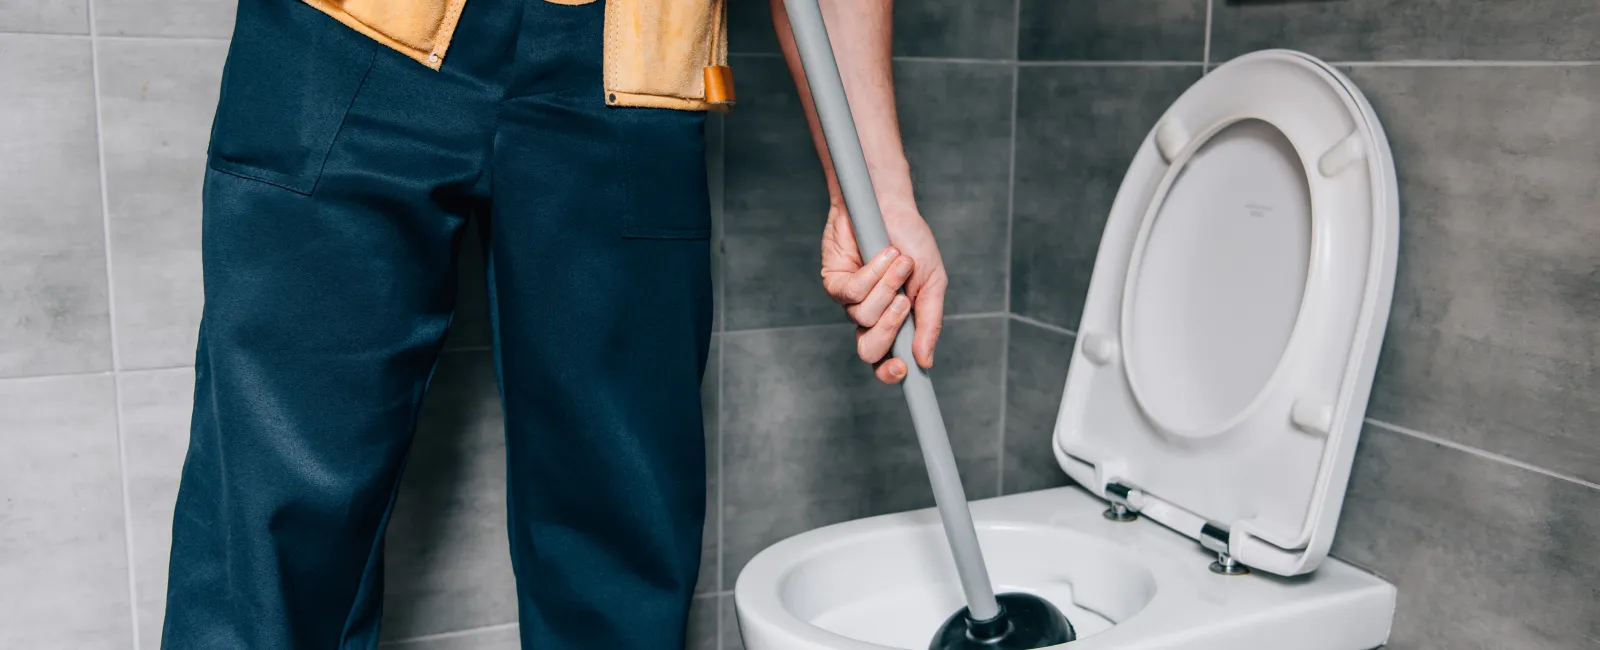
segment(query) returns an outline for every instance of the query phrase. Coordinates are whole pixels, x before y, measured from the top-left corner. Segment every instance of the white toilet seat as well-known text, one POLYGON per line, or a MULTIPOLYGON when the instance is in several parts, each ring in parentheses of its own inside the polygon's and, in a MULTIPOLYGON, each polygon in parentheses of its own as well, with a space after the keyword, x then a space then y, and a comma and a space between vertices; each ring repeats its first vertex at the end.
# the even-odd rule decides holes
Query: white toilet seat
MULTIPOLYGON (((1387 638, 1397 596, 1392 585, 1335 559, 1325 559, 1339 511, 1389 309, 1398 234, 1393 162, 1381 127, 1360 92, 1336 70, 1306 55, 1276 49, 1243 56, 1215 69, 1177 100, 1143 142, 1116 197, 1100 246, 1054 432, 1053 455, 1078 485, 973 502, 972 511, 997 591, 1034 591, 1086 624, 1069 648, 1136 650, 1354 650, 1381 645, 1387 638), (1208 568, 1210 551, 1252 567, 1254 576, 1221 575, 1208 568), (1107 501, 1139 512, 1137 521, 1113 521, 1101 516, 1107 501)), ((734 591, 740 629, 749 650, 876 650, 918 647, 960 603, 961 593, 932 509, 847 522, 796 535, 757 554, 741 571, 734 591)))

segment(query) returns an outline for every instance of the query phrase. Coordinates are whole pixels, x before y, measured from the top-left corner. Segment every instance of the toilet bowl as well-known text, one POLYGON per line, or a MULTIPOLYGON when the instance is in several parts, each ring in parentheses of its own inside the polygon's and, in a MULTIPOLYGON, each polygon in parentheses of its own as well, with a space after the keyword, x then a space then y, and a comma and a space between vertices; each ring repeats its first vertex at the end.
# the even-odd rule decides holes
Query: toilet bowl
MULTIPOLYGON (((1347 77, 1307 54, 1271 49, 1234 59, 1202 78, 1166 111, 1136 152, 1107 220, 1076 339, 1050 450, 1072 485, 979 501, 970 506, 997 591, 1033 592, 1060 607, 1079 633, 1071 649, 1359 650, 1384 644, 1392 622, 1397 591, 1381 579, 1328 556, 1389 312, 1398 239, 1396 178, 1387 140, 1370 106, 1347 77)), ((747 650, 924 649, 942 622, 962 605, 962 592, 935 511, 929 509, 846 522, 797 535, 759 552, 740 572, 734 593, 739 627, 747 650)))

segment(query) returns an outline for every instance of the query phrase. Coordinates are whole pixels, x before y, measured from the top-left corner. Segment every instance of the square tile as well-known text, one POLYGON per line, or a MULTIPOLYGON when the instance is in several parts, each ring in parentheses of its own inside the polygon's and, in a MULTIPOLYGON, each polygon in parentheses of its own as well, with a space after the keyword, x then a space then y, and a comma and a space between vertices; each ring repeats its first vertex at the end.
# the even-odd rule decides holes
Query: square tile
MULTIPOLYGON (((863 517, 933 506, 926 470, 900 387, 880 384, 855 354, 853 330, 849 325, 727 334, 724 339, 723 586, 731 589, 742 567, 756 552, 781 539, 817 527, 863 517)), ((996 495, 1000 401, 1002 317, 947 321, 933 376, 969 500, 996 495)))
POLYGON ((123 368, 169 367, 193 364, 203 298, 200 249, 201 193, 212 116, 218 101, 222 65, 228 48, 225 42, 108 39, 100 44, 101 107, 114 289, 116 297, 116 335, 123 368))
POLYGON ((521 650, 519 630, 515 624, 482 629, 449 633, 416 639, 394 642, 386 642, 379 645, 380 650, 521 650))
POLYGON ((1024 60, 1087 61, 1203 61, 1208 0, 1122 0, 1114 2, 1099 0, 1020 0, 1019 58, 1024 60))
POLYGON ((1212 61, 1223 61, 1254 50, 1281 47, 1297 49, 1331 61, 1407 60, 1418 59, 1529 60, 1600 60, 1600 42, 1593 37, 1600 29, 1600 6, 1588 0, 1548 0, 1538 3, 1536 11, 1520 3, 1464 0, 1353 0, 1301 2, 1271 2, 1263 0, 1219 0, 1214 3, 1212 61))
POLYGON ((107 374, 0 381, 0 432, 7 451, 0 458, 0 566, 0 648, 72 648, 76 650, 122 650, 132 645, 127 561, 113 381, 107 374))
MULTIPOLYGON (((825 294, 818 279, 820 240, 828 209, 827 189, 798 97, 781 60, 742 56, 747 70, 739 111, 728 117, 726 147, 726 330, 847 322, 841 309, 825 294)), ((1004 308, 1005 214, 1008 206, 1012 70, 1008 66, 918 61, 895 63, 902 132, 921 209, 939 241, 951 282, 945 311, 952 314, 993 312, 1004 308)))
POLYGON ((79 34, 88 34, 88 0, 8 0, 0 6, 0 32, 79 34))
POLYGON ((692 601, 687 626, 685 645, 688 650, 718 650, 719 642, 719 633, 718 622, 720 602, 718 595, 710 594, 697 597, 692 601))
POLYGON ((506 521, 506 464, 503 420, 491 354, 484 352, 454 352, 443 354, 421 414, 418 429, 385 542, 385 601, 382 628, 384 639, 400 639, 516 622, 517 608, 506 521))
POLYGON ((742 636, 738 628, 737 613, 733 595, 728 594, 721 597, 720 613, 721 619, 721 650, 744 650, 742 636))
POLYGON ((136 604, 141 648, 159 649, 165 608, 174 508, 188 444, 195 378, 191 368, 125 373, 118 378, 121 397, 121 418, 134 566, 136 604))
POLYGON ((1372 417, 1600 483, 1600 356, 1600 265, 1600 189, 1594 173, 1600 162, 1600 67, 1478 68, 1396 67, 1354 69, 1351 75, 1373 103, 1391 140, 1400 182, 1400 249, 1393 305, 1368 414, 1372 417))
POLYGON ((994 59, 1013 60, 1016 46, 1017 19, 1016 0, 913 0, 893 3, 893 52, 895 56, 994 59))
POLYGON ((110 35, 228 38, 233 31, 237 0, 93 0, 99 35, 110 35))
POLYGON ((1101 236, 1111 205, 1132 159, 1146 135, 1173 100, 1201 76, 1199 67, 1175 66, 1148 67, 1120 66, 1112 67, 1022 67, 1020 73, 1017 125, 1016 178, 1011 268, 1011 312, 1074 331, 1079 322, 1101 236))
POLYGON ((1013 319, 1009 324, 1005 423, 1001 493, 1012 494, 1067 485, 1071 482, 1052 453, 1054 428, 1075 343, 1072 335, 1013 319))
POLYGON ((104 237, 91 53, 88 39, 0 33, 0 79, 5 79, 6 101, 0 104, 0 279, 0 373, 0 377, 92 372, 111 368, 104 237))
POLYGON ((1527 470, 1375 426, 1367 426, 1359 447, 1332 553, 1375 572, 1397 585, 1400 599, 1389 647, 1435 650, 1590 648, 1600 632, 1600 490, 1527 470))

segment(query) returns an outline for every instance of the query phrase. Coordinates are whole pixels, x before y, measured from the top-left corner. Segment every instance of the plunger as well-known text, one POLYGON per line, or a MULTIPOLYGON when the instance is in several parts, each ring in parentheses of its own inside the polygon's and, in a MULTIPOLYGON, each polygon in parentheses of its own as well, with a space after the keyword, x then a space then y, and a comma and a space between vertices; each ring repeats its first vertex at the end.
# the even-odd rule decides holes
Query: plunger
MULTIPOLYGON (((912 350, 914 326, 909 316, 894 340, 892 352, 908 366, 903 388, 930 478, 933 494, 967 603, 944 623, 930 643, 930 650, 1026 650, 1068 643, 1076 637, 1071 624, 1055 606, 1034 594, 1019 593, 994 594, 929 374, 914 361, 912 350)), ((784 0, 803 68, 863 259, 870 260, 889 243, 863 152, 817 0, 784 0)))

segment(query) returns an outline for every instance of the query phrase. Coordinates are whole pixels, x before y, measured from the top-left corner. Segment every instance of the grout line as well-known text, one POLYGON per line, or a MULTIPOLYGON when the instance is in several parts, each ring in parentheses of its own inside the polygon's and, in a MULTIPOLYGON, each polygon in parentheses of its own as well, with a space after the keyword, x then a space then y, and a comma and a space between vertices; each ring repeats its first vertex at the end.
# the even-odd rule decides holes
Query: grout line
POLYGON ((1000 410, 998 420, 998 432, 996 448, 997 459, 996 496, 1004 496, 1005 450, 1005 439, 1007 419, 1009 384, 1009 342, 1011 326, 1011 322, 1009 318, 1002 323, 1000 370, 1000 410))
MULTIPOLYGON (((720 333, 728 335, 748 335, 789 331, 794 331, 841 327, 854 327, 854 323, 848 322, 823 323, 757 328, 726 330, 720 333)), ((1012 316, 1006 312, 994 311, 948 315, 944 316, 944 322, 974 320, 990 318, 1002 318, 1012 316)))
POLYGON ((1018 314, 1010 314, 1009 317, 1013 320, 1034 326, 1043 329, 1065 335, 1076 337, 1077 333, 1073 330, 1044 322, 1018 314))
MULTIPOLYGON (((717 523, 716 530, 717 540, 715 548, 716 558, 715 576, 716 586, 720 591, 724 585, 724 524, 725 499, 727 479, 724 473, 725 439, 723 411, 724 413, 726 357, 724 337, 718 336, 717 430, 716 435, 717 452, 716 465, 717 478, 716 513, 717 523)), ((723 629, 720 601, 717 606, 716 644, 720 649, 723 629)))
POLYGON ((512 629, 517 627, 518 623, 513 622, 468 629, 445 632, 387 641, 379 645, 383 647, 401 647, 412 644, 422 642, 453 639, 467 637, 485 633, 512 629))
POLYGON ((129 41, 158 41, 227 43, 232 40, 228 37, 185 35, 105 35, 98 35, 94 37, 106 40, 129 41))
POLYGON ((91 33, 74 33, 20 30, 12 29, 0 29, 0 36, 19 36, 42 37, 69 38, 77 38, 86 39, 91 37, 91 33))
POLYGON ((70 372, 40 375, 24 375, 5 377, 0 377, 0 383, 15 381, 38 381, 63 378, 107 376, 113 376, 117 374, 114 370, 99 370, 97 371, 70 372))
POLYGON ((1345 61, 1329 62, 1329 65, 1340 67, 1444 67, 1448 68, 1471 67, 1583 67, 1600 66, 1600 61, 1588 60, 1554 61, 1479 60, 1396 60, 1392 61, 1345 61))
POLYGON ((1207 0, 1206 9, 1206 15, 1204 31, 1203 62, 1204 66, 1203 73, 1210 67, 1211 57, 1213 29, 1214 0, 1207 0))
MULTIPOLYGON (((1009 391, 1009 352, 1011 325, 1011 311, 1013 238, 1015 214, 1017 139, 1019 124, 1020 66, 1013 65, 1012 69, 1010 149, 1008 167, 1008 190, 1003 261, 1005 265, 1003 302, 1006 319, 1002 324, 1002 337, 1000 367, 1000 408, 996 449, 997 459, 996 496, 1004 495, 1006 457, 1005 448, 1009 391)), ((1016 0, 1013 9, 1014 36, 1012 60, 1020 60, 1021 0, 1016 0)))
MULTIPOLYGON (((724 417, 726 393, 726 349, 725 336, 718 336, 717 341, 718 354, 717 418, 716 442, 717 446, 716 470, 717 488, 716 500, 717 508, 715 586, 720 590, 724 584, 724 516, 727 479, 724 462, 726 442, 724 417)), ((727 116, 721 116, 718 123, 719 131, 718 145, 719 171, 722 175, 718 200, 721 204, 717 235, 719 247, 725 246, 725 232, 728 215, 726 208, 726 136, 727 116)), ((721 282, 718 299, 723 306, 719 311, 719 330, 726 333, 727 291, 728 284, 725 248, 717 257, 721 282)), ((722 635, 722 619, 719 605, 717 617, 717 644, 720 649, 722 635)))
POLYGON ((894 56, 891 61, 906 63, 939 63, 962 64, 997 65, 1009 65, 1015 63, 1014 59, 973 58, 959 57, 899 56, 894 56))
POLYGON ((1520 460, 1448 440, 1426 433, 1368 417, 1365 421, 1369 424, 1395 433, 1409 436, 1489 460, 1500 462, 1549 477, 1567 481, 1595 489, 1600 491, 1600 484, 1562 473, 1539 467, 1520 460))
POLYGON ((983 312, 963 314, 947 315, 943 318, 946 321, 979 320, 989 318, 1002 318, 1008 316, 1007 312, 999 311, 994 312, 983 312))
MULTIPOLYGON (((96 0, 89 0, 85 3, 91 50, 91 61, 100 197, 102 210, 103 248, 105 263, 108 326, 112 374, 116 376, 122 365, 117 334, 117 321, 109 196, 109 189, 107 183, 105 137, 98 33, 95 12, 96 0)), ((112 387, 113 405, 113 421, 116 431, 122 507, 124 548, 129 604, 131 640, 133 650, 141 650, 141 645, 136 577, 132 511, 129 490, 129 471, 127 459, 127 445, 122 419, 123 402, 120 381, 113 375, 112 387)))
POLYGON ((1203 67, 1205 62, 1199 61, 1154 60, 1146 61, 1129 60, 1107 61, 1075 60, 1068 61, 1064 60, 1058 61, 1052 60, 1031 60, 1014 62, 1019 66, 1034 67, 1138 67, 1142 66, 1155 67, 1203 67))

